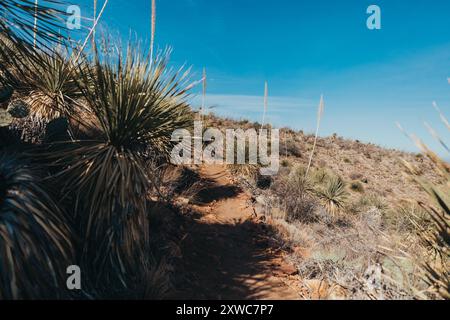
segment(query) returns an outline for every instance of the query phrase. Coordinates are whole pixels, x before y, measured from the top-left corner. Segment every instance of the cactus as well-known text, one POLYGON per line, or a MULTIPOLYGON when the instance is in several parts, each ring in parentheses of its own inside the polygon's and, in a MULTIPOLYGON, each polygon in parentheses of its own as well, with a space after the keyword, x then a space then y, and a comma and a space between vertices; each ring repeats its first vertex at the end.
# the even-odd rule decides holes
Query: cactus
POLYGON ((19 118, 17 119, 28 117, 30 108, 28 104, 22 100, 18 99, 13 101, 8 105, 7 112, 14 118, 19 118))

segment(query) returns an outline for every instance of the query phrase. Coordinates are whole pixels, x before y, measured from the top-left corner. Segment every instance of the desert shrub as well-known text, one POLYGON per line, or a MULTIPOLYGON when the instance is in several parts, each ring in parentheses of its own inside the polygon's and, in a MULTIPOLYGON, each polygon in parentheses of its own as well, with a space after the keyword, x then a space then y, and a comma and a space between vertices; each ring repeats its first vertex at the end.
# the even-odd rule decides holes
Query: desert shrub
POLYGON ((257 165, 250 164, 246 163, 247 164, 232 164, 228 165, 228 168, 233 175, 237 176, 241 176, 247 178, 256 183, 258 176, 260 167, 257 165))
POLYGON ((280 163, 282 167, 289 167, 291 164, 289 160, 287 159, 282 159, 280 163))
POLYGON ((280 177, 276 182, 273 189, 277 195, 286 214, 286 221, 293 221, 297 220, 306 222, 315 220, 314 211, 317 204, 313 195, 314 191, 313 184, 309 178, 305 177, 306 168, 297 164, 291 171, 289 175, 280 177))
POLYGON ((362 193, 364 192, 364 188, 362 184, 358 181, 352 181, 349 186, 349 187, 352 191, 362 193))
POLYGON ((273 182, 273 180, 272 176, 265 175, 261 175, 258 170, 258 172, 256 180, 256 186, 261 189, 266 189, 270 188, 273 182))
POLYGON ((379 210, 382 211, 387 210, 388 206, 386 202, 383 198, 378 195, 374 193, 370 193, 361 196, 358 201, 358 205, 363 208, 367 208, 374 207, 379 210))
POLYGON ((295 141, 292 139, 288 139, 284 142, 287 144, 283 147, 285 147, 287 154, 288 155, 296 157, 302 157, 302 150, 299 143, 295 141))
POLYGON ((341 177, 324 168, 312 169, 306 177, 306 168, 301 165, 295 165, 287 176, 283 176, 275 183, 274 188, 278 194, 281 202, 284 206, 288 219, 293 220, 308 221, 312 221, 321 217, 321 212, 317 206, 320 202, 328 214, 334 215, 342 210, 345 204, 348 195, 345 189, 345 184, 341 177))
MULTIPOLYGON (((148 162, 155 150, 167 160, 173 144, 170 140, 172 132, 176 129, 191 127, 192 115, 187 100, 190 87, 189 72, 168 70, 168 51, 152 61, 130 49, 123 56, 121 47, 119 54, 89 59, 75 49, 66 52, 50 43, 48 47, 42 47, 43 42, 57 39, 53 32, 58 29, 57 17, 61 12, 27 0, 5 0, 0 2, 0 121, 0 232, 0 298, 66 298, 65 285, 67 265, 80 264, 83 271, 83 288, 90 297, 143 297, 166 292, 166 282, 161 275, 164 264, 158 265, 150 258, 149 243, 148 199, 150 190, 155 187, 156 172, 148 170, 148 162), (16 159, 3 154, 13 149, 3 141, 4 133, 22 135, 27 155, 35 155, 34 163, 42 163, 42 175, 16 159), (73 132, 81 127, 95 127, 95 137, 81 138, 73 132), (59 202, 47 188, 50 183, 55 185, 59 202), (39 25, 38 32, 33 32, 35 17, 39 25), (35 34, 37 43, 34 47, 30 41, 35 34), (12 116, 23 118, 11 120, 12 116), (148 284, 154 287, 149 292, 148 284), (3 110, 8 102, 8 110, 3 110)), ((60 2, 54 0, 52 7, 60 2)))
POLYGON ((328 170, 322 167, 321 168, 315 169, 311 171, 310 175, 311 179, 314 184, 322 185, 326 183, 332 176, 332 173, 328 170))
POLYGON ((344 207, 348 195, 345 189, 346 185, 342 178, 339 176, 333 176, 327 181, 326 185, 318 190, 318 195, 320 199, 322 204, 331 215, 335 215, 341 211, 344 207))
POLYGON ((398 233, 414 234, 417 227, 425 229, 429 224, 431 222, 427 213, 423 208, 418 205, 414 203, 407 203, 393 210, 387 210, 383 211, 383 222, 387 227, 395 229, 398 233))
POLYGON ((162 180, 163 184, 169 189, 168 192, 169 195, 177 195, 184 194, 188 190, 194 187, 201 179, 200 174, 196 171, 188 167, 184 166, 181 167, 172 165, 167 165, 164 169, 162 180))
POLYGON ((59 52, 54 50, 49 53, 35 52, 33 56, 22 55, 21 62, 24 66, 21 71, 15 70, 10 77, 9 81, 29 105, 33 114, 47 120, 52 120, 61 116, 70 117, 75 117, 80 110, 76 110, 74 101, 81 98, 82 94, 77 84, 77 73, 82 64, 79 67, 80 62, 74 60, 74 56, 67 53, 59 52))

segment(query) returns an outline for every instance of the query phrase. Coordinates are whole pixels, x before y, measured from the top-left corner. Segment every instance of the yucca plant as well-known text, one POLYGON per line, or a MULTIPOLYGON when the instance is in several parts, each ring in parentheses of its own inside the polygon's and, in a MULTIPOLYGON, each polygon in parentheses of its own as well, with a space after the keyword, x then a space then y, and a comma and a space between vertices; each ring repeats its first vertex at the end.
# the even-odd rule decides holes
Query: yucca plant
POLYGON ((431 221, 431 225, 425 227, 421 225, 412 217, 411 221, 414 225, 417 231, 422 244, 429 256, 420 262, 423 273, 423 278, 425 282, 429 287, 427 291, 445 299, 450 299, 450 192, 450 165, 441 159, 424 144, 417 140, 417 142, 424 154, 434 163, 436 172, 439 175, 444 179, 444 183, 438 186, 423 178, 414 168, 411 164, 404 162, 409 173, 414 179, 430 196, 432 202, 428 203, 418 202, 419 206, 427 212, 431 221))
MULTIPOLYGON (((22 65, 26 66, 20 70, 16 69, 10 72, 9 81, 11 85, 23 98, 30 106, 30 113, 45 120, 50 121, 59 117, 74 118, 79 117, 82 110, 78 105, 77 109, 75 102, 83 96, 77 84, 77 71, 86 64, 79 61, 75 61, 73 54, 70 54, 65 50, 56 49, 51 52, 35 52, 31 56, 22 57, 22 65)), ((89 79, 88 84, 92 85, 92 80, 89 79)))
POLYGON ((64 214, 40 182, 42 177, 36 174, 16 157, 0 152, 0 299, 38 299, 68 297, 65 284, 65 271, 68 266, 74 264, 72 247, 69 228, 64 214))
POLYGON ((47 154, 49 161, 64 169, 55 177, 60 179, 63 193, 75 197, 77 227, 81 237, 83 261, 91 272, 92 281, 98 290, 116 285, 117 294, 131 289, 136 291, 138 287, 143 285, 142 278, 145 268, 145 258, 148 254, 148 228, 146 206, 146 196, 152 186, 153 176, 146 169, 145 161, 150 149, 168 157, 171 147, 170 141, 173 130, 190 126, 192 122, 191 110, 186 102, 189 88, 188 72, 171 72, 167 70, 168 53, 160 56, 153 65, 148 59, 137 54, 130 46, 125 57, 119 53, 117 58, 98 58, 85 69, 79 69, 79 78, 78 85, 83 95, 83 102, 92 112, 92 116, 98 124, 100 133, 95 140, 67 143, 60 152, 47 154), (96 85, 92 86, 89 81, 96 78, 96 85))
POLYGON ((22 58, 26 57, 33 59, 33 53, 36 52, 36 44, 45 49, 50 47, 54 43, 60 43, 64 38, 60 33, 65 30, 65 22, 63 18, 67 15, 61 6, 64 2, 57 0, 42 0, 37 4, 32 0, 4 0, 0 2, 0 83, 3 85, 8 85, 7 81, 11 70, 23 70, 27 66, 22 64, 22 58), (38 23, 40 28, 35 28, 38 23))
MULTIPOLYGON (((418 258, 423 280, 428 287, 425 291, 420 288, 413 288, 416 293, 418 298, 430 298, 423 293, 431 294, 434 297, 439 297, 445 299, 450 299, 450 164, 443 160, 424 143, 414 135, 408 136, 414 141, 424 156, 428 158, 433 164, 433 168, 437 176, 441 177, 441 182, 438 184, 424 177, 420 171, 409 162, 402 160, 407 172, 430 197, 430 203, 425 203, 418 200, 418 205, 428 214, 430 221, 428 225, 424 226, 418 222, 416 216, 409 219, 417 231, 423 250, 427 255, 418 258)), ((450 150, 444 140, 439 137, 436 131, 427 125, 432 135, 443 147, 447 152, 450 150)), ((437 106, 435 102, 433 104, 446 128, 450 132, 450 126, 447 119, 437 106)), ((407 135, 403 128, 398 124, 399 128, 407 135)))
POLYGON ((0 2, 0 101, 3 102, 9 100, 14 90, 18 89, 17 84, 17 79, 21 85, 31 80, 30 84, 36 83, 42 76, 41 71, 48 71, 48 66, 43 65, 43 56, 53 51, 49 48, 56 43, 62 43, 65 37, 60 34, 65 31, 65 22, 63 18, 67 15, 63 6, 64 2, 57 0, 42 0, 39 2, 31 0, 5 0, 0 2), (36 70, 39 65, 41 70, 36 70))
POLYGON ((317 193, 323 205, 327 211, 330 215, 335 215, 341 211, 345 204, 348 195, 345 187, 345 183, 340 176, 335 175, 329 178, 324 187, 320 188, 317 193))
POLYGON ((317 123, 314 141, 313 146, 311 151, 307 168, 305 174, 307 177, 311 167, 314 154, 317 143, 321 121, 323 115, 324 109, 324 99, 323 95, 321 95, 320 102, 318 108, 317 119, 317 123))
POLYGON ((277 194, 286 213, 286 217, 288 221, 301 220, 299 221, 310 222, 315 220, 314 212, 316 205, 316 201, 314 197, 314 186, 312 180, 305 176, 306 168, 300 165, 296 165, 287 176, 281 176, 275 183, 273 187, 275 194, 277 194))

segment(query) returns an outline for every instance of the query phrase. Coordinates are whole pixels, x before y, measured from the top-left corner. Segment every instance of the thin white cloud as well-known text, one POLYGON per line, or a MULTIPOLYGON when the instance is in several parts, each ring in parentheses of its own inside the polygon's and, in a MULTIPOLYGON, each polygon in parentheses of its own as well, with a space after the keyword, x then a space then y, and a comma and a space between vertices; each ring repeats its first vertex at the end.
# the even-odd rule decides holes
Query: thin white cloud
MULTIPOLYGON (((229 112, 231 117, 235 113, 245 113, 245 114, 257 112, 262 112, 263 104, 263 96, 245 95, 221 94, 208 94, 206 97, 206 103, 208 107, 212 107, 222 113, 229 112)), ((268 113, 277 113, 297 110, 303 108, 308 108, 315 107, 317 101, 302 98, 269 96, 268 101, 268 113)), ((196 96, 192 101, 193 107, 201 105, 201 96, 196 96)))

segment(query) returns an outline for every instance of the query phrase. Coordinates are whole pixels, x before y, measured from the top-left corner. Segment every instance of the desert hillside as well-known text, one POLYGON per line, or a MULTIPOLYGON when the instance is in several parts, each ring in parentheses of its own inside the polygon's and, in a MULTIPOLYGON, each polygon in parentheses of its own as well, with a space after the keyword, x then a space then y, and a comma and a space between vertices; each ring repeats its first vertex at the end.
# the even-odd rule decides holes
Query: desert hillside
MULTIPOLYGON (((436 183, 440 179, 433 169, 433 163, 420 153, 412 153, 389 149, 368 143, 363 143, 357 140, 346 139, 335 134, 329 137, 319 137, 317 143, 312 163, 313 167, 329 169, 342 176, 349 184, 352 190, 357 193, 375 193, 392 205, 398 205, 399 201, 415 199, 420 200, 427 200, 427 195, 416 183, 412 183, 411 178, 403 174, 405 170, 402 160, 406 161, 412 164, 428 179, 436 183)), ((280 156, 282 166, 286 167, 298 164, 307 165, 314 141, 314 135, 306 134, 301 131, 295 131, 289 128, 281 128, 280 133, 281 138, 280 145, 280 156)), ((226 128, 239 128, 246 129, 251 128, 260 129, 260 123, 252 123, 247 120, 237 120, 221 118, 211 114, 206 122, 213 127, 226 128)))
MULTIPOLYGON (((344 139, 336 136, 319 138, 311 172, 311 181, 306 183, 296 178, 300 174, 302 178, 314 137, 283 128, 281 136, 282 166, 277 176, 270 178, 259 176, 256 168, 249 166, 195 166, 167 168, 164 190, 173 198, 179 211, 184 213, 182 232, 176 228, 163 234, 179 234, 171 242, 180 258, 175 261, 174 293, 192 298, 246 299, 250 298, 281 299, 406 299, 414 297, 415 286, 421 287, 421 280, 416 276, 412 255, 422 250, 417 243, 415 224, 423 225, 429 223, 424 211, 416 205, 418 199, 426 202, 427 194, 406 174, 402 159, 412 163, 424 178, 440 183, 439 178, 433 169, 434 164, 424 156, 386 149, 373 145, 344 139), (327 192, 334 175, 342 178, 342 188, 335 194, 327 192), (400 262, 393 258, 394 253, 404 252, 407 258, 400 262)), ((205 120, 209 125, 221 128, 259 128, 258 124, 245 121, 236 121, 209 115, 205 120)))

